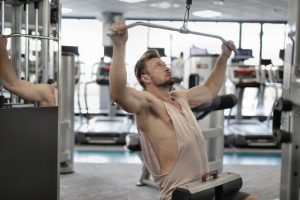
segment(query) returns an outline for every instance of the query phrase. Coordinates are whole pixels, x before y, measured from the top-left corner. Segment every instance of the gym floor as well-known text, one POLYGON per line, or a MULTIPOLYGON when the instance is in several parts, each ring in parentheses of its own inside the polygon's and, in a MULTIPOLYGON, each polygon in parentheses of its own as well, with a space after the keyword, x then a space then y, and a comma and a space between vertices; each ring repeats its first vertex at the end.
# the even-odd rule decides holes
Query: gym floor
MULTIPOLYGON (((102 164, 109 163, 139 164, 142 164, 141 160, 136 152, 130 152, 126 150, 123 146, 113 145, 103 145, 99 146, 97 145, 76 145, 74 153, 74 161, 77 163, 98 163, 102 164)), ((265 165, 280 166, 281 162, 281 153, 280 149, 264 148, 257 149, 251 148, 225 148, 224 151, 223 164, 226 165, 232 164, 237 165, 265 165)))
MULTIPOLYGON (((61 193, 60 195, 62 200, 92 200, 96 199, 123 200, 149 200, 158 199, 158 191, 156 187, 152 186, 145 186, 139 187, 134 184, 138 181, 141 173, 142 165, 138 155, 127 151, 121 146, 101 145, 103 146, 89 145, 78 145, 75 147, 74 158, 75 162, 74 169, 75 172, 71 174, 61 175, 61 193)), ((238 173, 242 176, 244 181, 242 191, 250 193, 254 195, 261 200, 274 200, 279 199, 280 169, 280 150, 276 149, 243 149, 231 148, 225 149, 224 160, 224 171, 228 171, 238 173)))

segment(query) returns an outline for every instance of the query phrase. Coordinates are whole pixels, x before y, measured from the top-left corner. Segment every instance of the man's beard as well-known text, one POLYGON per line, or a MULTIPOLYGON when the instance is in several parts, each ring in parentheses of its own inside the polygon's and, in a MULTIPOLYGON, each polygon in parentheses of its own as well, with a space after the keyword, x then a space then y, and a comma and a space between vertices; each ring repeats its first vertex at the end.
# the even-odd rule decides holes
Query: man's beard
POLYGON ((172 78, 167 80, 164 82, 158 84, 157 87, 171 88, 174 84, 175 82, 173 78, 172 76, 172 78))

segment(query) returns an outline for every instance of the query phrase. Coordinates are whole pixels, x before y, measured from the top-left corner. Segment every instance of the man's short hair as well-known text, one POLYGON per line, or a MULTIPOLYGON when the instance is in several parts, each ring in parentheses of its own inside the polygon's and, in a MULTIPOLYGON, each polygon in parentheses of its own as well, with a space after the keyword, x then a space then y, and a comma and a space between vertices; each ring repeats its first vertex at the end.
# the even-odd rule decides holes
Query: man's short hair
POLYGON ((145 74, 146 73, 145 64, 147 61, 153 58, 160 58, 160 56, 157 50, 153 49, 150 49, 146 51, 137 62, 135 66, 135 75, 138 81, 143 88, 145 88, 145 84, 143 83, 141 79, 141 75, 145 74))

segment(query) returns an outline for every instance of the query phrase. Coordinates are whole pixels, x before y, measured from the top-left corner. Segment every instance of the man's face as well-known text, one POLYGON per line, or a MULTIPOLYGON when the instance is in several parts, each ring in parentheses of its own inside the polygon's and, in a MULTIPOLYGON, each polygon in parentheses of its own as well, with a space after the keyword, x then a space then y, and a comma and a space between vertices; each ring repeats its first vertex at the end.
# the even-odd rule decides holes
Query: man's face
POLYGON ((174 84, 174 80, 172 76, 172 74, 170 70, 163 61, 159 58, 153 58, 146 62, 146 75, 148 75, 153 85, 154 85, 158 87, 170 87, 174 84))

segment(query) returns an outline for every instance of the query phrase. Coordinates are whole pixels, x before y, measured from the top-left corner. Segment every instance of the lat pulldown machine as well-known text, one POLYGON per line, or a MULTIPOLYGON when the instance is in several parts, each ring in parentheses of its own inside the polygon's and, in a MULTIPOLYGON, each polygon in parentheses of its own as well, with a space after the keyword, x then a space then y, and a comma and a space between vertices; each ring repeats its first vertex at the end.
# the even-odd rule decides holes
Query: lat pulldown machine
MULTIPOLYGON (((188 22, 189 18, 190 5, 192 4, 192 0, 187 0, 186 3, 186 13, 185 11, 183 26, 179 28, 170 27, 156 24, 151 23, 139 22, 133 23, 126 26, 128 30, 129 29, 138 26, 146 26, 146 27, 162 29, 167 30, 174 31, 185 34, 189 34, 198 35, 202 36, 209 37, 221 40, 223 44, 224 43, 227 47, 227 41, 223 38, 222 37, 217 35, 199 32, 194 31, 190 31, 187 27, 188 22)), ((107 32, 107 35, 110 36, 115 35, 113 34, 118 34, 118 32, 107 32)), ((232 49, 237 55, 238 53, 239 52, 235 49, 232 49)), ((231 49, 230 46, 229 49, 231 49)))
POLYGON ((286 35, 285 53, 284 58, 284 67, 283 86, 282 97, 275 102, 273 113, 273 135, 275 139, 281 146, 282 151, 280 190, 280 199, 283 200, 299 199, 299 185, 300 181, 299 176, 300 169, 299 166, 300 154, 299 150, 300 140, 300 136, 299 132, 300 128, 300 64, 300 58, 299 54, 300 48, 300 20, 299 16, 300 4, 298 0, 288 0, 288 21, 286 35))

